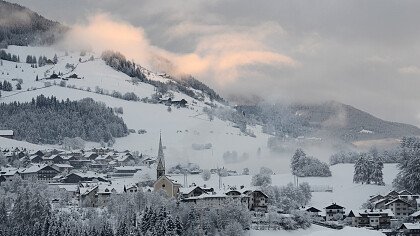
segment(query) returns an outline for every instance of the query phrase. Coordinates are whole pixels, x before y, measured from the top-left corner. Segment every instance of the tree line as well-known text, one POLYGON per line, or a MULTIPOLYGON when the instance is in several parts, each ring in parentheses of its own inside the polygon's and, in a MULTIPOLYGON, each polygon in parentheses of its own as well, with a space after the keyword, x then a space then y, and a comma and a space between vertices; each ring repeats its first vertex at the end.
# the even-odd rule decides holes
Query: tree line
POLYGON ((118 117, 111 108, 105 106, 105 104, 97 102, 90 98, 86 98, 79 101, 59 100, 55 96, 47 97, 43 95, 39 95, 30 102, 19 103, 15 102, 8 104, 4 103, 0 104, 0 129, 12 129, 15 133, 15 138, 19 140, 25 140, 33 143, 56 144, 66 137, 72 138, 79 137, 87 141, 102 142, 112 142, 114 138, 128 135, 128 130, 122 118, 118 117))

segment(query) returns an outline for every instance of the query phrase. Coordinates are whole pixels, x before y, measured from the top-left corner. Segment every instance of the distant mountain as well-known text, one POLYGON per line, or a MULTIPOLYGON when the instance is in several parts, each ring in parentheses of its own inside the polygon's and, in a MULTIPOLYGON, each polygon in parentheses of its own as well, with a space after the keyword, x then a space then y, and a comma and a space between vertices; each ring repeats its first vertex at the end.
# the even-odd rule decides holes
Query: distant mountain
POLYGON ((264 126, 269 127, 278 134, 287 134, 295 137, 300 136, 328 137, 339 138, 345 141, 352 141, 388 138, 400 138, 404 136, 416 136, 420 135, 420 129, 412 125, 394 122, 386 121, 351 106, 336 102, 328 102, 319 104, 297 104, 285 106, 279 105, 267 105, 239 106, 237 109, 254 118, 262 122, 264 126))
POLYGON ((16 45, 25 46, 34 44, 37 45, 48 45, 54 43, 55 41, 67 28, 56 22, 49 20, 26 8, 19 5, 0 0, 0 47, 5 47, 8 45, 16 45))

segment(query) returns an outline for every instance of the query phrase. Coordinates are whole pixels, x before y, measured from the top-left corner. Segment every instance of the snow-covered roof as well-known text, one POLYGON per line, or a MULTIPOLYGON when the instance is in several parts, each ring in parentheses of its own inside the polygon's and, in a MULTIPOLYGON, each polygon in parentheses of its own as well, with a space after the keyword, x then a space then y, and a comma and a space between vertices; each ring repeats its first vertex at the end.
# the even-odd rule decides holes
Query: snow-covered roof
POLYGON ((415 217, 416 217, 420 216, 420 210, 418 211, 417 211, 411 214, 410 216, 415 217))
POLYGON ((391 209, 361 209, 359 210, 353 210, 353 212, 356 217, 360 217, 362 215, 368 215, 368 217, 372 215, 385 214, 391 217, 395 216, 391 209))
POLYGON ((44 168, 48 166, 49 165, 44 164, 42 165, 34 165, 27 168, 21 171, 20 173, 25 174, 31 173, 35 173, 44 168))
POLYGON ((183 194, 188 194, 190 193, 197 188, 201 188, 198 186, 194 186, 190 187, 183 187, 179 188, 179 192, 183 194))
POLYGON ((343 209, 345 208, 341 206, 336 204, 337 203, 334 203, 326 207, 324 208, 326 209, 343 209))
POLYGON ((420 224, 418 223, 403 223, 403 226, 402 224, 401 228, 405 228, 411 230, 420 229, 420 224))
POLYGON ((0 136, 10 136, 14 135, 14 131, 12 130, 0 130, 0 136))
POLYGON ((386 201, 389 199, 383 198, 378 200, 374 202, 373 201, 373 205, 375 205, 386 201))
POLYGON ((408 205, 411 205, 409 203, 401 199, 397 198, 398 199, 395 199, 385 204, 385 206, 386 206, 398 201, 404 203, 408 205))
POLYGON ((100 174, 92 171, 88 171, 86 172, 74 172, 73 174, 77 175, 81 177, 92 178, 92 177, 95 178, 101 177, 102 178, 106 178, 106 175, 104 174, 100 174))
POLYGON ((54 166, 61 168, 73 168, 73 166, 68 164, 54 164, 54 166))
POLYGON ((145 167, 139 166, 118 166, 120 167, 115 167, 115 170, 120 171, 124 171, 122 170, 129 171, 138 171, 143 169, 145 167))

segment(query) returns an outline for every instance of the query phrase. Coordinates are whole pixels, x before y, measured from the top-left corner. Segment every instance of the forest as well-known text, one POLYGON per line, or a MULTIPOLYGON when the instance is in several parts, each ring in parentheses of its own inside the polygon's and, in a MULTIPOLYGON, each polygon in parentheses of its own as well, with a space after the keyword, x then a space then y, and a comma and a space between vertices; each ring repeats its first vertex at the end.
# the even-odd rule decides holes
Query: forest
POLYGON ((123 120, 114 113, 113 109, 106 107, 103 103, 95 102, 93 99, 87 98, 77 101, 63 100, 59 101, 55 96, 47 97, 40 95, 29 102, 21 103, 15 102, 8 104, 4 103, 0 104, 0 129, 7 129, 15 131, 15 138, 19 140, 25 140, 32 143, 57 144, 66 137, 70 138, 79 137, 86 141, 103 142, 109 142, 118 137, 122 137, 128 135, 128 130, 123 120))

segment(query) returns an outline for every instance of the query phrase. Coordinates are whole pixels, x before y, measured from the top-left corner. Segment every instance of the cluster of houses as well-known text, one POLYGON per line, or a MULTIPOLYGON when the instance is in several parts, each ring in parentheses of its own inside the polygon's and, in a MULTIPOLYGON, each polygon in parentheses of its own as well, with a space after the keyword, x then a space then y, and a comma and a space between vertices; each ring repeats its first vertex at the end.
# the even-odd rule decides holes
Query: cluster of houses
POLYGON ((342 221, 348 225, 355 227, 364 227, 376 229, 389 229, 401 225, 398 231, 382 231, 389 235, 393 235, 396 233, 403 233, 403 235, 420 235, 420 195, 412 193, 406 190, 398 191, 393 190, 385 195, 377 195, 370 197, 369 202, 370 208, 346 211, 345 207, 339 205, 334 203, 324 208, 324 212, 314 207, 307 208, 306 211, 316 219, 327 221, 342 221))
POLYGON ((259 190, 242 188, 216 189, 197 185, 184 186, 171 178, 171 176, 166 174, 166 169, 162 143, 160 138, 157 158, 140 156, 134 166, 135 158, 129 151, 119 152, 114 150, 101 148, 84 151, 63 152, 58 150, 38 151, 28 153, 24 150, 15 149, 2 151, 8 159, 32 162, 27 168, 1 168, 0 173, 0 181, 13 181, 14 177, 18 176, 25 180, 42 182, 62 188, 69 192, 80 207, 103 207, 107 205, 112 194, 134 193, 140 191, 161 191, 181 202, 203 209, 229 202, 236 202, 242 204, 250 210, 267 212, 268 196, 259 190), (140 177, 141 174, 147 174, 149 178, 140 177), (151 166, 156 166, 156 171, 152 170, 151 166), (128 179, 137 181, 123 182, 128 179))

